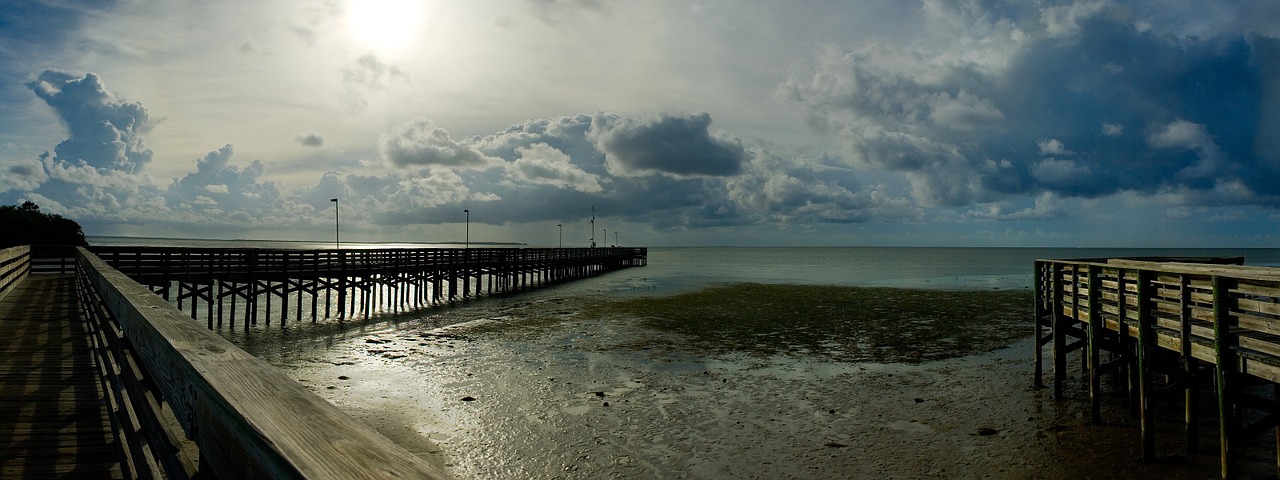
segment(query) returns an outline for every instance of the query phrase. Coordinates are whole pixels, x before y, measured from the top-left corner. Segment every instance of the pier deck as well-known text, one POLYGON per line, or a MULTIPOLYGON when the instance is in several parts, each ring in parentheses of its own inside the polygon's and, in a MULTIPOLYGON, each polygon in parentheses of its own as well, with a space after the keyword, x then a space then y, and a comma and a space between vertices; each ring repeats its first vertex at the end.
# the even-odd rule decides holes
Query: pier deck
POLYGON ((121 453, 113 437, 100 379, 92 352, 91 337, 77 307, 74 275, 32 275, 19 282, 14 291, 0 299, 0 478, 49 478, 67 476, 90 478, 122 478, 121 453))

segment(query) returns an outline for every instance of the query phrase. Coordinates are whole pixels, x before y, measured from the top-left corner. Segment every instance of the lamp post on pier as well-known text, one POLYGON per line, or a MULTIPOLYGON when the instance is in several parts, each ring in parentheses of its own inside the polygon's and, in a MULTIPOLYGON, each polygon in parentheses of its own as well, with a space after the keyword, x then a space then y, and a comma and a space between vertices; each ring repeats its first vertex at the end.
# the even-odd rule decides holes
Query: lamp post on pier
POLYGON ((603 236, 603 240, 606 245, 607 245, 607 228, 602 228, 603 236))
POLYGON ((338 198, 331 198, 330 201, 334 203, 335 209, 335 249, 340 249, 340 235, 338 209, 338 198))
POLYGON ((558 224, 559 230, 559 248, 563 248, 563 226, 562 224, 558 224))
POLYGON ((466 214, 466 222, 465 239, 464 248, 469 250, 469 209, 464 209, 464 213, 466 214))

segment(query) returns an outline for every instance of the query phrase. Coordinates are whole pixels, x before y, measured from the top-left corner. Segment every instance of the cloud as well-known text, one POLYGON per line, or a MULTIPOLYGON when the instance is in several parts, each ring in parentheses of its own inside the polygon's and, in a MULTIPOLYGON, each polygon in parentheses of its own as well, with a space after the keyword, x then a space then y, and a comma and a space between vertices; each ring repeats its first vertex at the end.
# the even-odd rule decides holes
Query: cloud
POLYGON ((908 199, 887 194, 881 186, 865 185, 859 181, 853 171, 841 165, 842 160, 827 153, 815 159, 780 155, 756 150, 743 175, 727 180, 728 197, 736 203, 740 212, 754 216, 761 222, 780 224, 847 223, 864 222, 877 219, 902 218, 915 214, 914 204, 908 199))
POLYGON ((484 169, 496 165, 496 160, 483 154, 467 143, 453 139, 446 130, 438 127, 431 120, 419 119, 401 125, 382 135, 379 141, 379 154, 391 165, 397 167, 418 166, 484 169))
POLYGON ((927 23, 958 36, 945 42, 919 42, 908 45, 879 40, 845 46, 821 45, 779 86, 778 97, 805 107, 812 127, 842 141, 850 166, 890 170, 908 176, 916 199, 925 204, 959 206, 997 202, 1049 193, 1066 198, 1175 191, 1198 192, 1180 198, 1211 204, 1280 205, 1280 161, 1273 160, 1280 147, 1280 135, 1266 133, 1279 124, 1276 71, 1280 71, 1280 39, 1263 33, 1244 34, 1223 25, 1195 26, 1185 23, 1188 16, 1163 17, 1156 8, 1130 8, 1104 0, 1044 6, 1036 3, 1005 4, 997 8, 971 3, 926 2, 927 23))
POLYGON ((602 192, 601 179, 597 176, 586 172, 572 164, 569 156, 545 143, 537 143, 527 147, 515 147, 519 157, 508 165, 510 175, 524 182, 541 185, 550 185, 562 188, 569 188, 584 192, 602 192))
POLYGON ((12 164, 8 165, 0 172, 0 192, 11 190, 22 190, 27 191, 34 190, 47 180, 48 176, 39 160, 23 159, 16 159, 12 164))
POLYGON ((641 119, 599 114, 593 117, 591 137, 600 151, 604 152, 612 172, 622 175, 641 175, 659 173, 680 177, 697 176, 731 176, 740 172, 746 156, 740 141, 728 135, 710 133, 709 128, 712 121, 708 112, 685 115, 664 114, 641 119))
POLYGON ((167 199, 173 203, 191 202, 200 205, 212 205, 205 201, 198 201, 201 197, 215 201, 212 204, 229 211, 245 210, 261 214, 263 209, 270 209, 280 196, 275 182, 262 182, 258 181, 266 169, 261 161, 255 160, 242 169, 232 164, 234 149, 232 145, 226 145, 218 150, 209 152, 206 156, 196 161, 196 171, 174 180, 169 186, 166 192, 167 199))
POLYGON ((370 52, 361 56, 341 69, 341 80, 345 90, 344 96, 348 107, 352 112, 358 113, 364 111, 368 106, 368 96, 375 92, 385 90, 392 81, 409 81, 408 73, 395 64, 384 63, 370 52))
POLYGON ((1071 155, 1075 152, 1068 151, 1062 142, 1056 139, 1039 140, 1037 143, 1040 155, 1071 155))
POLYGON ((295 136, 295 140, 298 144, 309 147, 323 147, 327 141, 323 134, 315 132, 309 132, 307 133, 300 133, 295 136))
POLYGON ((141 137, 153 127, 148 111, 139 103, 124 103, 108 91, 100 78, 91 72, 81 76, 54 70, 46 70, 27 85, 56 112, 70 133, 70 137, 56 146, 56 157, 65 161, 83 161, 95 167, 112 169, 132 173, 141 173, 145 165, 151 161, 152 151, 144 146, 141 137))

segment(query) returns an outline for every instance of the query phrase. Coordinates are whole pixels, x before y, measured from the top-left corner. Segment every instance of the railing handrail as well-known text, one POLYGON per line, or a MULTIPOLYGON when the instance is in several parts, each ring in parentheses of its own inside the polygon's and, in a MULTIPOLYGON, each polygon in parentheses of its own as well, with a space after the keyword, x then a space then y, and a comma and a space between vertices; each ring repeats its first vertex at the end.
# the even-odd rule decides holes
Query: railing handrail
POLYGON ((30 272, 30 246, 20 245, 0 250, 0 299, 2 299, 9 293, 16 288, 18 283, 22 281, 30 272))
POLYGON ((1114 259, 1046 259, 1036 260, 1037 263, 1087 266, 1094 266, 1105 269, 1123 269, 1136 271, 1141 270, 1167 273, 1210 276, 1224 276, 1234 278, 1261 281, 1280 281, 1277 268, 1245 265, 1205 262, 1166 262, 1120 258, 1114 259))
POLYGON ((260 359, 255 358, 212 331, 207 330, 137 282, 112 267, 85 248, 76 249, 82 273, 98 294, 135 352, 141 368, 145 370, 183 430, 199 449, 200 471, 227 478, 448 478, 447 474, 344 413, 260 359))

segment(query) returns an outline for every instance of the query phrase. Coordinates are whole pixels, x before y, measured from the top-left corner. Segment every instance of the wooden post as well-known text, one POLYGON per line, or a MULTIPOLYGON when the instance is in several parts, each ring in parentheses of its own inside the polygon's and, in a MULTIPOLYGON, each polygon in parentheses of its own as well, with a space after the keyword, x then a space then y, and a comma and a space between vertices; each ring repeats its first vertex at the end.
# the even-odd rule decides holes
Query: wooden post
POLYGON ((1045 273, 1046 263, 1037 261, 1034 268, 1035 279, 1033 288, 1034 336, 1034 363, 1033 384, 1034 388, 1039 389, 1043 388, 1043 343, 1042 339, 1043 335, 1042 326, 1045 318, 1052 318, 1047 315, 1043 304, 1044 298, 1043 290, 1047 281, 1045 273))
POLYGON ((1179 289, 1180 301, 1180 353, 1182 357, 1185 378, 1184 403, 1185 441, 1187 453, 1198 451, 1198 429, 1199 418, 1196 406, 1198 394, 1197 379, 1198 361, 1192 356, 1191 325, 1192 316, 1191 305, 1191 293, 1188 275, 1180 275, 1179 289))
POLYGON ((1052 280, 1053 292, 1052 296, 1053 310, 1051 318, 1053 344, 1052 353, 1054 365, 1053 370, 1054 377, 1053 386, 1053 397, 1060 400, 1063 396, 1063 385, 1065 378, 1066 361, 1064 323, 1062 311, 1063 307, 1062 302, 1063 292, 1061 283, 1063 271, 1062 264, 1055 262, 1052 267, 1052 280))
POLYGON ((1220 429, 1220 441, 1221 473, 1223 479, 1235 478, 1234 442, 1237 425, 1233 409, 1234 403, 1233 380, 1232 376, 1235 368, 1235 360, 1232 350, 1233 341, 1230 330, 1229 279, 1214 274, 1212 278, 1213 318, 1214 322, 1215 371, 1220 429))
POLYGON ((1155 460, 1153 400, 1154 394, 1152 380, 1153 373, 1148 363, 1153 349, 1155 348, 1153 334, 1153 321, 1151 313, 1150 283, 1152 276, 1148 270, 1138 270, 1137 286, 1138 304, 1138 332, 1137 355, 1139 386, 1139 411, 1142 442, 1142 457, 1145 462, 1155 460))
POLYGON ((346 310, 345 306, 347 294, 346 295, 347 285, 347 274, 346 257, 344 251, 337 250, 338 260, 338 270, 336 274, 338 289, 337 300, 338 298, 338 315, 339 319, 344 319, 346 310))
MULTIPOLYGON (((1101 302, 1099 296, 1099 283, 1098 278, 1100 270, 1096 265, 1090 265, 1087 269, 1088 278, 1087 282, 1087 294, 1089 305, 1087 331, 1087 365, 1090 401, 1091 422, 1095 424, 1101 423, 1100 363, 1099 333, 1100 323, 1104 322, 1101 312, 1101 302)), ((1077 302, 1076 309, 1076 318, 1080 317, 1080 307, 1077 302)))

